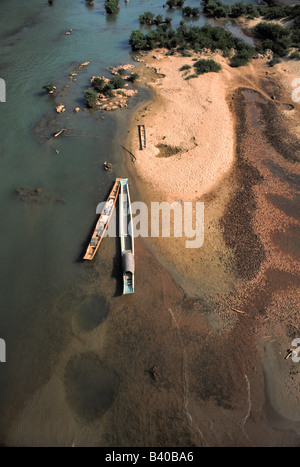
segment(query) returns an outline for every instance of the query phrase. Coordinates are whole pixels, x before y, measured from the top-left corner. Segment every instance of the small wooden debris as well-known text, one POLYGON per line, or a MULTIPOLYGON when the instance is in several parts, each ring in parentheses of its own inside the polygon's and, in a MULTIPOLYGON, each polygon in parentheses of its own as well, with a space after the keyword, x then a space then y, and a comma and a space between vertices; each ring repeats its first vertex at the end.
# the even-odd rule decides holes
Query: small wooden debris
POLYGON ((61 135, 63 132, 67 130, 66 128, 62 128, 62 129, 53 135, 54 138, 55 136, 55 138, 61 135))
POLYGON ((247 313, 245 311, 234 309, 236 308, 231 307, 231 309, 237 313, 246 315, 248 317, 247 313))

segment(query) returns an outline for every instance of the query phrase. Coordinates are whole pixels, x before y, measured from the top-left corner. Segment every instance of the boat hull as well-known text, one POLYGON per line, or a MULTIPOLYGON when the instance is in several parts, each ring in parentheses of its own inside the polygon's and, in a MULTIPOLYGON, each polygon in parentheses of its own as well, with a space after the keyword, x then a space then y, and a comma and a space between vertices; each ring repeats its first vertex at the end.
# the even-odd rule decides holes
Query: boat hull
POLYGON ((95 228, 88 246, 83 259, 86 260, 93 260, 94 257, 103 239, 105 232, 107 229, 114 210, 115 206, 118 196, 120 188, 120 178, 117 178, 112 189, 103 209, 96 224, 95 228))
POLYGON ((120 237, 122 261, 123 277, 123 294, 129 294, 134 293, 134 271, 135 267, 134 254, 134 240, 131 205, 128 182, 128 179, 120 179, 119 217, 120 237))

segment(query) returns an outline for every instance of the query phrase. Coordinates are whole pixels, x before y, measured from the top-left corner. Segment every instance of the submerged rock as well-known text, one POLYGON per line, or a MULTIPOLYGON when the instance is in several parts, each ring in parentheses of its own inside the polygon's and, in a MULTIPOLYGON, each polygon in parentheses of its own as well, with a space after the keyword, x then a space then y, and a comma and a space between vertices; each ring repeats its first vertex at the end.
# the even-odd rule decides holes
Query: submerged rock
POLYGON ((43 189, 40 187, 35 188, 27 187, 19 187, 15 189, 15 194, 18 195, 19 199, 24 202, 28 202, 32 204, 37 204, 43 202, 50 202, 48 201, 65 203, 66 201, 62 198, 54 194, 45 193, 43 189))

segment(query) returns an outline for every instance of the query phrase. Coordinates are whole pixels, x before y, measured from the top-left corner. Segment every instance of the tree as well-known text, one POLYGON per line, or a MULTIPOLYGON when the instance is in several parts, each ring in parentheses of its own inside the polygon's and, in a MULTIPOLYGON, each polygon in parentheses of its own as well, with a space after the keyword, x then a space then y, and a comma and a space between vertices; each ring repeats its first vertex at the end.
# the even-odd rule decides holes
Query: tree
POLYGON ((112 87, 114 89, 118 89, 123 88, 125 84, 125 80, 120 76, 114 76, 114 77, 110 79, 109 83, 112 87))
POLYGON ((146 41, 144 35, 141 31, 137 30, 133 30, 130 36, 129 43, 134 51, 142 50, 146 48, 146 41))
POLYGON ((105 9, 108 14, 113 14, 117 12, 119 8, 119 0, 106 0, 105 3, 105 9))
POLYGON ((105 81, 103 78, 95 77, 92 82, 92 86, 94 87, 97 92, 102 92, 105 85, 105 81))
POLYGON ((288 49, 291 44, 290 34, 289 30, 278 24, 271 24, 264 22, 260 22, 255 28, 255 32, 257 37, 262 40, 262 46, 264 50, 270 49, 276 54, 281 57, 287 54, 288 49))
POLYGON ((133 73, 129 76, 127 80, 133 83, 133 82, 137 81, 135 80, 139 78, 139 77, 138 73, 134 73, 136 72, 133 73))
POLYGON ((90 88, 85 93, 86 102, 87 106, 91 108, 95 107, 97 100, 97 93, 94 89, 90 88))
POLYGON ((143 14, 139 16, 139 22, 142 24, 146 24, 150 25, 154 24, 154 14, 149 11, 148 11, 143 14))

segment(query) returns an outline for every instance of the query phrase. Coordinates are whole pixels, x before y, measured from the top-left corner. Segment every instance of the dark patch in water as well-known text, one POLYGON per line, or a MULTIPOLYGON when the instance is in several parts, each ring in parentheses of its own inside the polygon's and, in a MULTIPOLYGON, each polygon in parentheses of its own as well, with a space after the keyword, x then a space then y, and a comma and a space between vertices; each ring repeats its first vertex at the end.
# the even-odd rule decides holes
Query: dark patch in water
POLYGON ((113 403, 118 390, 119 382, 118 375, 104 364, 95 353, 84 353, 86 354, 76 355, 71 358, 67 364, 64 377, 65 388, 68 401, 75 412, 81 417, 91 421, 102 417, 104 413, 108 410, 113 403))
POLYGON ((77 314, 77 320, 80 327, 85 331, 91 331, 102 323, 107 317, 109 313, 109 305, 105 298, 99 295, 94 295, 84 300, 77 314))

